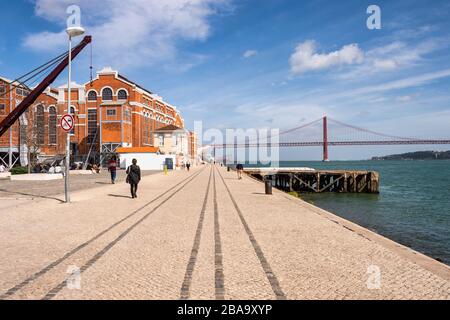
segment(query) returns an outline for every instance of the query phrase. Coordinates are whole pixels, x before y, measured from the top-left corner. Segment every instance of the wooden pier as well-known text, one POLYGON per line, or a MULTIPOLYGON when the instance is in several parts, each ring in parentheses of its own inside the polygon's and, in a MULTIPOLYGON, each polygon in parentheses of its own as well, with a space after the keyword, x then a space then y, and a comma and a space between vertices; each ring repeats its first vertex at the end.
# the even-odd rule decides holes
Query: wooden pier
POLYGON ((374 171, 333 170, 316 170, 308 168, 247 168, 244 172, 260 180, 272 180, 272 185, 277 188, 288 192, 313 193, 333 192, 344 193, 379 193, 379 173, 374 171))

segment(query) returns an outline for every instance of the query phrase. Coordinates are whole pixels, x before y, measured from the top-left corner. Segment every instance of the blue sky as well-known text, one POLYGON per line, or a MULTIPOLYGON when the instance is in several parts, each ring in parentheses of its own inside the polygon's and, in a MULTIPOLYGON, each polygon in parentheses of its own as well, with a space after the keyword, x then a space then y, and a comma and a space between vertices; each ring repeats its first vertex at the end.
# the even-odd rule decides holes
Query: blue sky
MULTIPOLYGON (((192 128, 194 120, 203 120, 205 128, 257 128, 262 127, 291 128, 327 115, 344 122, 396 135, 430 138, 450 138, 450 3, 446 1, 407 0, 403 1, 300 1, 276 0, 257 1, 209 0, 168 0, 163 2, 150 0, 78 0, 0 1, 0 74, 10 78, 18 76, 65 50, 66 42, 63 32, 66 18, 65 9, 69 4, 80 4, 82 11, 82 23, 94 37, 94 67, 112 66, 123 74, 162 96, 181 110, 188 126, 192 128), (382 30, 370 30, 366 27, 367 7, 372 4, 379 5, 382 15, 382 30)), ((446 146, 416 147, 333 148, 331 154, 333 159, 365 158, 375 155, 423 149, 446 149, 446 146)), ((75 77, 79 83, 89 80, 89 49, 76 60, 75 77)), ((282 151, 283 158, 320 159, 320 149, 282 151)), ((64 74, 55 85, 65 82, 64 74)))

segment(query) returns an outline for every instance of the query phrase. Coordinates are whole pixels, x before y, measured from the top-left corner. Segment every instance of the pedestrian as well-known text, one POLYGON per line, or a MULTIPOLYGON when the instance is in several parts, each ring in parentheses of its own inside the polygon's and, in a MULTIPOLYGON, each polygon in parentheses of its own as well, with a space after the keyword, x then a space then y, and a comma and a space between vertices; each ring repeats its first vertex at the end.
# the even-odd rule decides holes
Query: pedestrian
POLYGON ((0 164, 0 173, 4 173, 6 171, 6 167, 2 164, 0 164))
POLYGON ((112 156, 108 163, 108 171, 110 172, 112 184, 115 184, 117 172, 117 160, 116 156, 112 156))
POLYGON ((137 160, 133 158, 132 162, 132 166, 131 164, 127 169, 126 174, 127 172, 127 181, 130 185, 132 199, 137 198, 137 193, 138 185, 141 179, 141 171, 139 166, 137 166, 137 160))
POLYGON ((189 161, 187 161, 186 166, 188 173, 190 170, 191 165, 189 161))
POLYGON ((242 179, 242 175, 243 171, 244 168, 242 164, 238 163, 236 166, 236 168, 239 181, 240 180, 242 179))

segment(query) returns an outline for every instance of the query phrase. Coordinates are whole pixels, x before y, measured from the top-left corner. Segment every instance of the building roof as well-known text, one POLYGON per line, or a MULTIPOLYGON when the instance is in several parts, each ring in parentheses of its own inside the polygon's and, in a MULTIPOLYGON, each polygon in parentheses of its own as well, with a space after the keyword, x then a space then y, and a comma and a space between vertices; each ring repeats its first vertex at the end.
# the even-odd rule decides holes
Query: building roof
POLYGON ((4 77, 0 76, 0 80, 4 81, 5 82, 21 88, 28 88, 27 86, 17 81, 14 81, 4 77))
MULTIPOLYGON (((71 81, 71 89, 79 89, 84 88, 84 86, 77 83, 73 81, 71 81)), ((66 89, 68 88, 68 84, 66 83, 58 87, 60 89, 66 89)))
MULTIPOLYGON (((146 93, 153 99, 160 102, 173 109, 179 114, 179 111, 177 107, 167 102, 160 96, 133 81, 130 80, 121 74, 116 70, 115 70, 110 67, 104 67, 103 69, 97 72, 97 76, 96 81, 98 79, 100 75, 114 75, 116 79, 118 79, 143 91, 146 93)), ((89 84, 92 81, 88 81, 85 85, 89 84)))
POLYGON ((126 102, 124 103, 120 101, 105 101, 100 104, 102 106, 121 106, 127 104, 126 102))
POLYGON ((4 77, 0 76, 0 80, 4 81, 5 82, 10 83, 13 81, 4 77))
POLYGON ((181 128, 174 125, 168 125, 166 126, 165 126, 161 128, 156 130, 156 132, 164 131, 165 132, 169 132, 181 130, 185 130, 181 128))
POLYGON ((118 74, 118 77, 123 80, 132 84, 134 84, 134 85, 142 90, 143 90, 149 94, 149 95, 153 95, 153 93, 149 90, 148 90, 145 88, 136 83, 137 82, 132 81, 120 74, 118 74))
POLYGON ((130 80, 122 75, 116 70, 113 69, 109 66, 107 66, 97 72, 97 78, 84 84, 85 86, 92 82, 93 81, 98 80, 100 75, 114 75, 115 78, 121 80, 121 81, 129 84, 130 85, 135 86, 140 89, 144 91, 149 95, 154 95, 152 94, 154 93, 141 86, 135 82, 130 80))
POLYGON ((157 147, 120 147, 116 149, 116 152, 120 154, 127 153, 156 153, 160 151, 161 150, 157 147))

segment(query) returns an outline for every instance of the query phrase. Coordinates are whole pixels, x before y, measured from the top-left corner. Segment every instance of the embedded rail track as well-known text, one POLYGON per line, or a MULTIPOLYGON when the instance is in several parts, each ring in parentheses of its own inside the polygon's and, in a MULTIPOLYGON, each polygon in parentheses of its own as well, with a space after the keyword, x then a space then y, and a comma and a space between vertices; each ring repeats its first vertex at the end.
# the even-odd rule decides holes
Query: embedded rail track
POLYGON ((262 269, 272 289, 274 296, 279 300, 285 300, 286 296, 281 287, 278 280, 255 237, 252 232, 250 227, 245 219, 243 214, 220 171, 214 166, 212 166, 204 198, 201 212, 199 218, 191 253, 186 269, 184 280, 180 292, 180 299, 185 300, 190 298, 190 291, 193 273, 197 262, 198 253, 200 248, 207 204, 210 197, 211 181, 212 183, 214 234, 214 288, 216 300, 225 300, 226 284, 224 273, 222 244, 220 230, 219 215, 220 215, 217 192, 217 181, 221 181, 224 186, 242 225, 259 261, 262 269), (219 175, 220 179, 216 180, 216 171, 219 175))
MULTIPOLYGON (((84 242, 48 265, 0 295, 0 300, 4 300, 12 297, 22 290, 25 290, 27 286, 51 271, 68 259, 76 254, 92 245, 103 236, 114 230, 134 216, 142 212, 148 207, 161 199, 164 199, 159 203, 136 222, 127 228, 117 237, 99 251, 80 268, 80 272, 83 273, 92 266, 108 251, 128 234, 140 224, 177 194, 202 173, 206 169, 204 168, 184 179, 146 203, 142 206, 128 215, 108 227, 90 239, 84 242)), ((42 297, 43 300, 49 300, 56 296, 65 286, 66 279, 55 286, 42 297)))
MULTIPOLYGON (((450 286, 448 268, 432 260, 338 217, 280 192, 275 192, 270 198, 262 193, 263 185, 253 179, 237 180, 236 176, 217 166, 207 166, 192 173, 180 173, 169 179, 143 181, 143 189, 148 188, 148 199, 142 199, 131 208, 128 200, 117 201, 117 212, 103 220, 111 211, 104 207, 90 217, 91 202, 75 203, 66 221, 81 223, 61 231, 57 228, 64 227, 66 217, 60 218, 56 205, 35 220, 29 221, 31 210, 24 213, 17 209, 18 222, 7 223, 8 215, 4 216, 5 235, 11 238, 2 246, 5 258, 0 268, 7 271, 2 278, 2 299, 217 299, 351 299, 418 298, 449 299, 450 286), (381 290, 369 290, 366 285, 368 263, 375 263, 385 270, 381 290), (72 273, 69 269, 76 266, 80 275, 78 288, 71 288, 72 273), (16 232, 15 226, 34 233, 25 239, 22 230, 16 232), (55 229, 44 235, 36 233, 50 226, 55 229), (53 242, 67 230, 67 240, 53 242), (162 184, 168 189, 159 195, 162 184), (78 217, 76 209, 86 210, 78 217), (35 221, 39 222, 35 229, 30 228, 35 221), (92 220, 92 229, 85 229, 92 220), (17 238, 18 245, 11 250, 17 238), (30 242, 38 240, 40 245, 30 242)), ((100 190, 93 203, 102 207, 108 199, 105 190, 100 190)))

